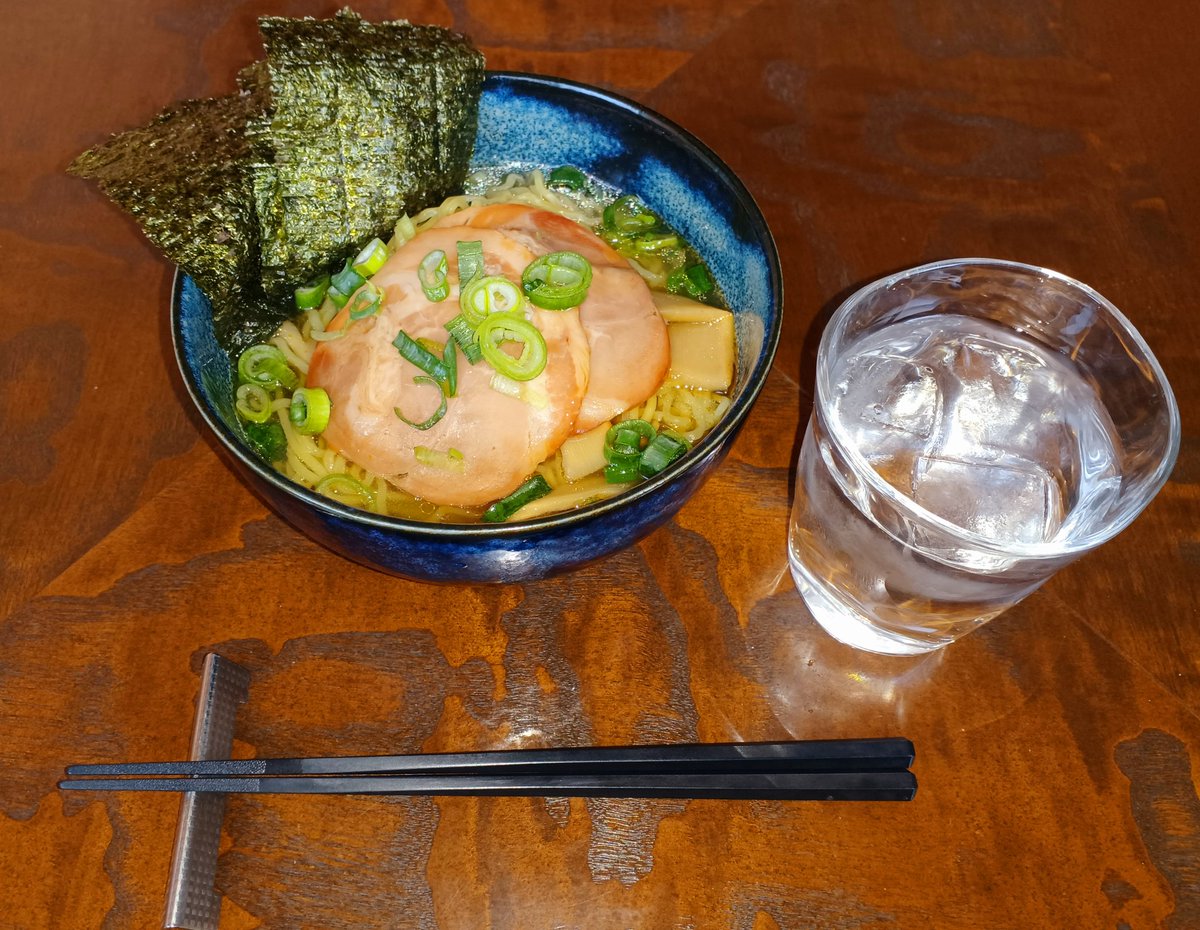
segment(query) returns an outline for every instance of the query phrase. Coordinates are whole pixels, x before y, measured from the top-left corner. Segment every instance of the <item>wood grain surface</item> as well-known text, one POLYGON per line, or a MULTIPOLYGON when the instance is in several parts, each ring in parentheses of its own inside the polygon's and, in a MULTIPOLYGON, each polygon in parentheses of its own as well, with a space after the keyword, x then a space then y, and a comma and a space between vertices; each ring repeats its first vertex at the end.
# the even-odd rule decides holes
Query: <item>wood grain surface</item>
POLYGON ((663 928, 1200 928, 1200 192, 1196 101, 1200 99, 1200 6, 1179 0, 1146 5, 1116 0, 652 0, 587 3, 464 0, 356 3, 362 15, 446 24, 471 34, 492 67, 535 71, 598 84, 648 104, 701 137, 740 174, 768 216, 786 266, 786 326, 774 373, 727 463, 675 519, 635 547, 573 574, 529 586, 436 588, 382 576, 333 556, 270 513, 224 465, 191 416, 170 354, 166 313, 172 269, 94 188, 63 171, 77 152, 181 99, 231 92, 237 70, 258 55, 257 15, 329 15, 335 3, 162 0, 5 2, 0 70, 0 252, 7 279, 0 379, 0 929, 159 927, 178 800, 171 796, 60 794, 54 786, 67 762, 184 757, 203 655, 215 650, 252 671, 251 697, 238 718, 238 755, 295 755, 902 734, 915 741, 920 792, 911 804, 243 797, 230 799, 218 875, 223 928, 663 928), (1135 525, 979 632, 926 659, 884 659, 850 651, 827 638, 810 619, 788 576, 785 546, 791 463, 810 408, 813 356, 824 321, 849 290, 886 272, 932 259, 982 254, 1043 264, 1087 281, 1125 310, 1156 351, 1180 400, 1185 436, 1174 478, 1135 525))

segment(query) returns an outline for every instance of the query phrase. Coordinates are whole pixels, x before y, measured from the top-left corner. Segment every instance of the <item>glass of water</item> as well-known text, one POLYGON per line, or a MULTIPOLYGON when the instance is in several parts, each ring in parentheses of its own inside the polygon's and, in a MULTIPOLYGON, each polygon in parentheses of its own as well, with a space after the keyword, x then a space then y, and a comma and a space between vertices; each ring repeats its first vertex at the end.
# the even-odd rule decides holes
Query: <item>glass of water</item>
POLYGON ((989 259, 962 259, 925 265, 875 282, 850 297, 832 317, 818 349, 815 406, 798 459, 789 537, 789 561, 794 579, 812 615, 834 638, 858 648, 886 654, 915 654, 939 648, 974 629, 1031 593, 1061 567, 1125 529, 1163 486, 1175 461, 1180 441, 1179 410, 1159 364, 1140 335, 1113 305, 1086 285, 1045 268, 989 259))

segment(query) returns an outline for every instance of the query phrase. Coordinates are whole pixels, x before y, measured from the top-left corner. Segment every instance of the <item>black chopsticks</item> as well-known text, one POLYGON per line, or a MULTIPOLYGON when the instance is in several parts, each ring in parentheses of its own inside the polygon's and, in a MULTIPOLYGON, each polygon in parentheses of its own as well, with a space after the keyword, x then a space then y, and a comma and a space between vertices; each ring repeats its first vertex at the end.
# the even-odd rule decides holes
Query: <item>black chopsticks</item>
POLYGON ((911 800, 917 781, 908 769, 914 759, 912 742, 899 738, 868 739, 545 749, 412 755, 124 763, 69 766, 60 787, 66 790, 196 791, 227 793, 620 797, 806 800, 911 800))

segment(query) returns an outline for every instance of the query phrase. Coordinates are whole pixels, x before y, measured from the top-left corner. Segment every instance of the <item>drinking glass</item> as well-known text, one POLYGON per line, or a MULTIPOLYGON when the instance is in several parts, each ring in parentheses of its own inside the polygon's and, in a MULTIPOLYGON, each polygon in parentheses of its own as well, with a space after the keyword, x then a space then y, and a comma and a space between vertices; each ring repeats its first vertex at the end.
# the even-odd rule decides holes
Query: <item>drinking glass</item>
POLYGON ((1121 532, 1165 484, 1181 442, 1178 407, 1159 364, 1141 336, 1112 304, 1088 286, 1046 268, 990 259, 960 259, 924 265, 869 284, 841 304, 825 331, 818 351, 815 405, 798 459, 789 537, 789 562, 796 584, 815 620, 836 639, 858 648, 886 654, 914 654, 937 649, 971 631, 1033 592, 1058 569, 1121 532))

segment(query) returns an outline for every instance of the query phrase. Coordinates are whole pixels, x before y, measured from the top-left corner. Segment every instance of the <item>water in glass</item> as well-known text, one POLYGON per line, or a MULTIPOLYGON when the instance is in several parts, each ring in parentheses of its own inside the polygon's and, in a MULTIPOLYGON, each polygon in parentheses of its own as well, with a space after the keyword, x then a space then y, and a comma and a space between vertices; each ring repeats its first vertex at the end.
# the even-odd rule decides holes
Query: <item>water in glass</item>
POLYGON ((811 610, 833 636, 858 647, 886 653, 917 653, 942 646, 1022 599, 1051 573, 1013 555, 1023 547, 1085 533, 1104 519, 1121 490, 1116 430, 1092 386, 1067 357, 1006 326, 945 312, 886 325, 863 337, 835 362, 825 411, 815 413, 800 453, 789 545, 792 573, 811 610), (917 519, 879 503, 879 491, 857 477, 829 438, 832 430, 897 492, 916 505, 917 519))

